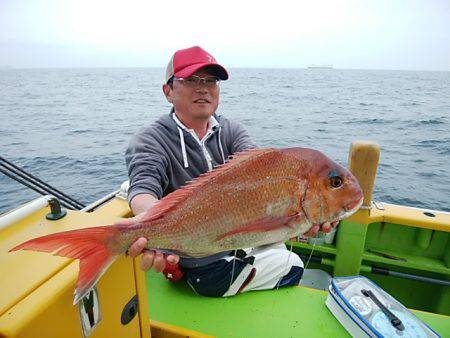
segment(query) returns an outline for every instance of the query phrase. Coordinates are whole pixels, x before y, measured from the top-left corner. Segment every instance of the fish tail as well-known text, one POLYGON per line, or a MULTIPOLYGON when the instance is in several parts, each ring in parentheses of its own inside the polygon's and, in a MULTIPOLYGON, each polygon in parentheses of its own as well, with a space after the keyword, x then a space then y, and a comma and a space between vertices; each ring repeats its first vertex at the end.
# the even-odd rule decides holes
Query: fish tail
POLYGON ((94 227, 63 232, 48 235, 29 240, 11 249, 10 251, 28 250, 52 253, 53 255, 72 258, 80 260, 80 269, 75 294, 74 305, 87 294, 118 256, 123 253, 126 249, 125 247, 121 248, 116 239, 117 235, 121 232, 121 227, 114 226, 108 226, 94 227))

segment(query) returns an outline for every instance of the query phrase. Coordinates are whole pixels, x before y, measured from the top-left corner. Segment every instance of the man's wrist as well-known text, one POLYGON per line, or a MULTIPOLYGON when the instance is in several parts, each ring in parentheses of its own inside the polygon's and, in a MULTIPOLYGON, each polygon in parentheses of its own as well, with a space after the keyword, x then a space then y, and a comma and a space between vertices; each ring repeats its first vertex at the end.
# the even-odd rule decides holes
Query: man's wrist
POLYGON ((158 200, 156 197, 151 194, 147 193, 143 194, 139 194, 133 197, 131 201, 130 202, 130 206, 135 216, 142 213, 145 212, 151 208, 158 200))

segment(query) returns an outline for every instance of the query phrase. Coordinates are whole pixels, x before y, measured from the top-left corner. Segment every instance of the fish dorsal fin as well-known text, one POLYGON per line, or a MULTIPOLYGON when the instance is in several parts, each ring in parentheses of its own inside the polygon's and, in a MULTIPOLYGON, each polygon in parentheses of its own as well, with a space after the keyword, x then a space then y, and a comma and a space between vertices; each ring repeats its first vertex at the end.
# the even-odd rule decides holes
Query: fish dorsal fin
POLYGON ((211 171, 203 174, 189 182, 188 184, 177 190, 171 193, 159 201, 152 207, 144 218, 145 221, 152 221, 162 217, 165 214, 174 208, 179 204, 191 196, 196 189, 217 178, 227 173, 231 169, 244 163, 251 159, 274 151, 274 148, 262 148, 260 149, 252 149, 237 153, 231 156, 229 161, 224 164, 218 166, 211 171))

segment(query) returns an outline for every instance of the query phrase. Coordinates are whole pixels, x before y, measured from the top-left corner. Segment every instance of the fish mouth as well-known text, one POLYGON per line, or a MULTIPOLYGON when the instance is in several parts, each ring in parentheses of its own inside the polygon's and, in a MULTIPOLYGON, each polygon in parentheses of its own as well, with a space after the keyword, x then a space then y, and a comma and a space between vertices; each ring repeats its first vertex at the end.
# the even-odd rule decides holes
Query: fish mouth
POLYGON ((347 211, 358 210, 362 204, 364 199, 364 197, 361 197, 361 198, 355 201, 351 202, 344 206, 344 210, 347 211))
POLYGON ((364 197, 361 197, 360 199, 355 202, 352 202, 344 206, 344 212, 339 216, 339 220, 341 220, 347 218, 359 210, 359 209, 363 203, 364 197))

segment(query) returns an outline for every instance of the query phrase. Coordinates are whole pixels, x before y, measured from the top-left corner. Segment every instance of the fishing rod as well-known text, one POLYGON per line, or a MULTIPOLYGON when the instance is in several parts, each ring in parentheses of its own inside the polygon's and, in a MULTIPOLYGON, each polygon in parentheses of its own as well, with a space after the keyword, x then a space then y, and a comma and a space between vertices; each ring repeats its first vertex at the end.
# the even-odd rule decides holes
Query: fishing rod
MULTIPOLYGON (((42 195, 46 195, 46 192, 38 188, 33 186, 27 182, 26 181, 14 176, 14 175, 7 171, 1 168, 0 167, 0 172, 13 179, 27 187, 42 195)), ((60 203, 65 207, 69 209, 76 209, 71 205, 67 204, 66 202, 61 200, 60 203)))
POLYGON ((50 192, 54 195, 58 194, 67 200, 81 207, 85 207, 83 204, 72 198, 61 191, 55 188, 24 170, 24 169, 17 166, 4 158, 0 155, 0 165, 12 171, 22 177, 26 179, 34 180, 36 182, 35 185, 42 185, 41 189, 42 188, 50 192), (15 170, 10 169, 12 168, 15 170))
POLYGON ((25 174, 21 172, 16 171, 10 168, 2 163, 0 163, 0 171, 9 177, 24 185, 37 192, 43 195, 49 194, 53 195, 63 202, 71 209, 78 210, 82 208, 77 203, 73 202, 69 199, 65 198, 65 197, 46 185, 38 182, 29 177, 25 174), (23 180, 19 178, 20 176, 23 180))
POLYGON ((1 156, 0 157, 0 171, 7 176, 26 186, 35 191, 43 195, 50 194, 60 199, 63 205, 71 209, 80 210, 86 206, 74 199, 57 189, 51 186, 47 183, 43 181, 10 162, 1 156), (21 177, 22 179, 18 178, 21 177))

